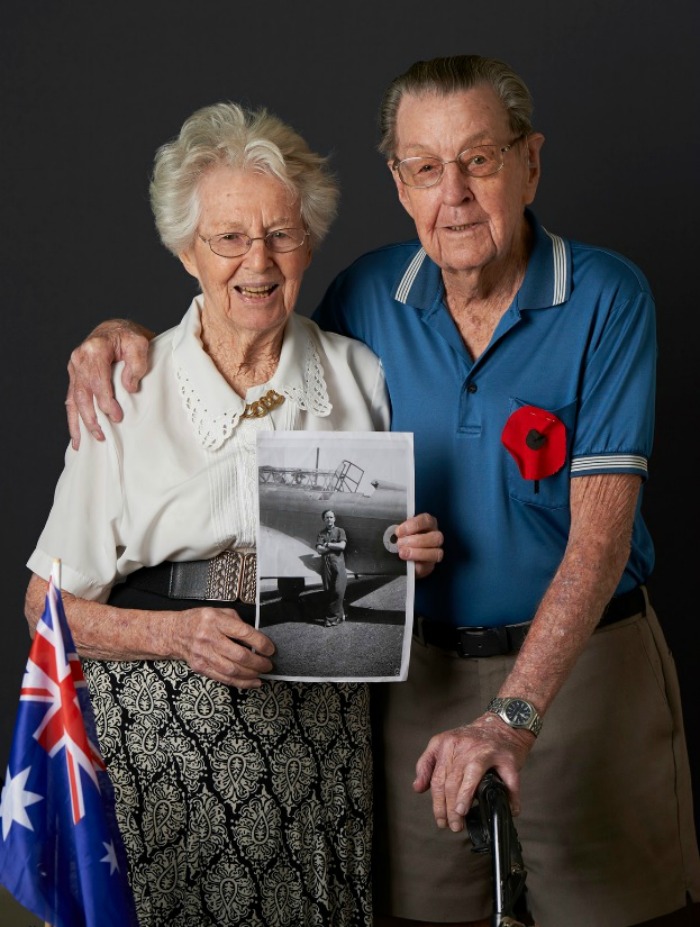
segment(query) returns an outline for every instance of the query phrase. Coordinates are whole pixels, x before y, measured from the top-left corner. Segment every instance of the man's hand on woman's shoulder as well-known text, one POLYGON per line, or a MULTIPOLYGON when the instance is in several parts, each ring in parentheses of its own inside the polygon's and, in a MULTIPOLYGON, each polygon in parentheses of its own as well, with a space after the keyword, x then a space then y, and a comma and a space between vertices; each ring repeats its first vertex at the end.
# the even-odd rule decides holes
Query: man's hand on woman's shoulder
POLYGON ((148 346, 155 333, 141 325, 128 319, 115 319, 100 323, 72 353, 68 365, 69 383, 65 405, 72 446, 76 451, 80 444, 80 418, 87 430, 96 440, 104 440, 104 435, 97 421, 94 400, 102 412, 115 422, 120 422, 124 414, 114 395, 112 384, 112 364, 124 360, 122 382, 127 392, 135 392, 148 367, 148 346))

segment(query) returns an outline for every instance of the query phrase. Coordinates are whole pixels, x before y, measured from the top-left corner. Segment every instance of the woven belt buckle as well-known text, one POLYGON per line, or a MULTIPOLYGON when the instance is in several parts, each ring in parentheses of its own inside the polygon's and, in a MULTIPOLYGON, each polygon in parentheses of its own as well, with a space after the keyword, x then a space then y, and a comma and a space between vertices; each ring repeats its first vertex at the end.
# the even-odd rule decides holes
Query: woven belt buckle
POLYGON ((255 604, 257 587, 257 570, 256 551, 252 549, 241 548, 224 551, 210 561, 209 568, 207 598, 223 601, 240 601, 247 604, 255 604))
POLYGON ((461 658, 474 657, 484 657, 507 654, 511 649, 507 632, 504 627, 484 627, 474 626, 457 628, 457 653, 461 658))

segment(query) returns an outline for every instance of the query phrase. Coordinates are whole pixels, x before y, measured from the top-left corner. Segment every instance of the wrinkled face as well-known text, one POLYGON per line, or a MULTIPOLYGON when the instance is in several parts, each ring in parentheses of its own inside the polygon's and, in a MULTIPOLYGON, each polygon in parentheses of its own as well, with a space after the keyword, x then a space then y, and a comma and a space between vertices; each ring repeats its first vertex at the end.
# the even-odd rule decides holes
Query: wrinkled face
POLYGON ((335 515, 332 511, 328 511, 323 515, 324 522, 327 528, 334 527, 336 519, 335 515))
POLYGON ((310 262, 311 252, 307 239, 297 250, 284 253, 271 252, 262 240, 255 240, 246 254, 233 258, 216 255, 199 235, 206 239, 223 233, 237 232, 257 239, 276 229, 303 227, 298 204, 292 201, 289 191, 272 175, 218 165, 202 178, 199 188, 201 216, 194 244, 180 255, 183 265, 199 281, 204 298, 203 322, 232 327, 236 331, 256 335, 282 329, 295 306, 304 273, 310 262))
MULTIPOLYGON (((514 144, 504 155, 504 166, 499 172, 486 177, 470 177, 455 163, 446 165, 440 182, 431 188, 413 188, 402 183, 396 171, 392 170, 401 203, 414 220, 419 238, 428 255, 447 272, 478 271, 508 259, 525 234, 524 207, 534 200, 540 169, 539 152, 544 139, 538 132, 514 144)), ((397 112, 397 160, 415 156, 435 156, 445 161, 455 159, 465 148, 483 144, 508 145, 513 139, 506 111, 491 86, 478 86, 444 96, 433 94, 403 96, 397 112)))

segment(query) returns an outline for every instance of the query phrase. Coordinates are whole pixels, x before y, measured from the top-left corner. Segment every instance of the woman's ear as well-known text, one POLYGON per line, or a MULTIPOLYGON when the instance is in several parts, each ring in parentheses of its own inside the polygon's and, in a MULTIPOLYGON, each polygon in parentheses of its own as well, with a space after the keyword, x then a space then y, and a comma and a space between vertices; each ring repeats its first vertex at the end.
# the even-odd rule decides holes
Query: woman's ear
POLYGON ((179 253, 178 256, 180 260, 187 272, 199 280, 197 269, 197 265, 193 253, 193 247, 192 247, 179 253))

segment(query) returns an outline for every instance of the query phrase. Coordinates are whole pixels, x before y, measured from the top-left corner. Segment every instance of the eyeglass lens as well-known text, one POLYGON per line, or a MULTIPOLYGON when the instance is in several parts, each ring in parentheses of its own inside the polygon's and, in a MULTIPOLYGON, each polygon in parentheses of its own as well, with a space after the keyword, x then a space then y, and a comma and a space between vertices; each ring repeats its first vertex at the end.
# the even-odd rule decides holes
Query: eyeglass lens
MULTIPOLYGON (((482 177, 498 172, 503 166, 503 154, 505 149, 501 146, 490 145, 467 148, 459 154, 454 160, 464 171, 472 176, 482 177)), ((399 162, 398 169, 401 179, 407 184, 420 187, 433 185, 439 181, 444 173, 445 165, 454 162, 446 161, 433 157, 415 157, 405 159, 399 162)))
POLYGON ((277 253, 282 253, 294 250, 300 246, 307 236, 306 230, 298 228, 286 228, 269 231, 265 236, 251 237, 241 232, 230 232, 215 236, 207 240, 212 251, 218 255, 231 257, 243 255, 250 249, 254 241, 263 240, 267 249, 277 253))

